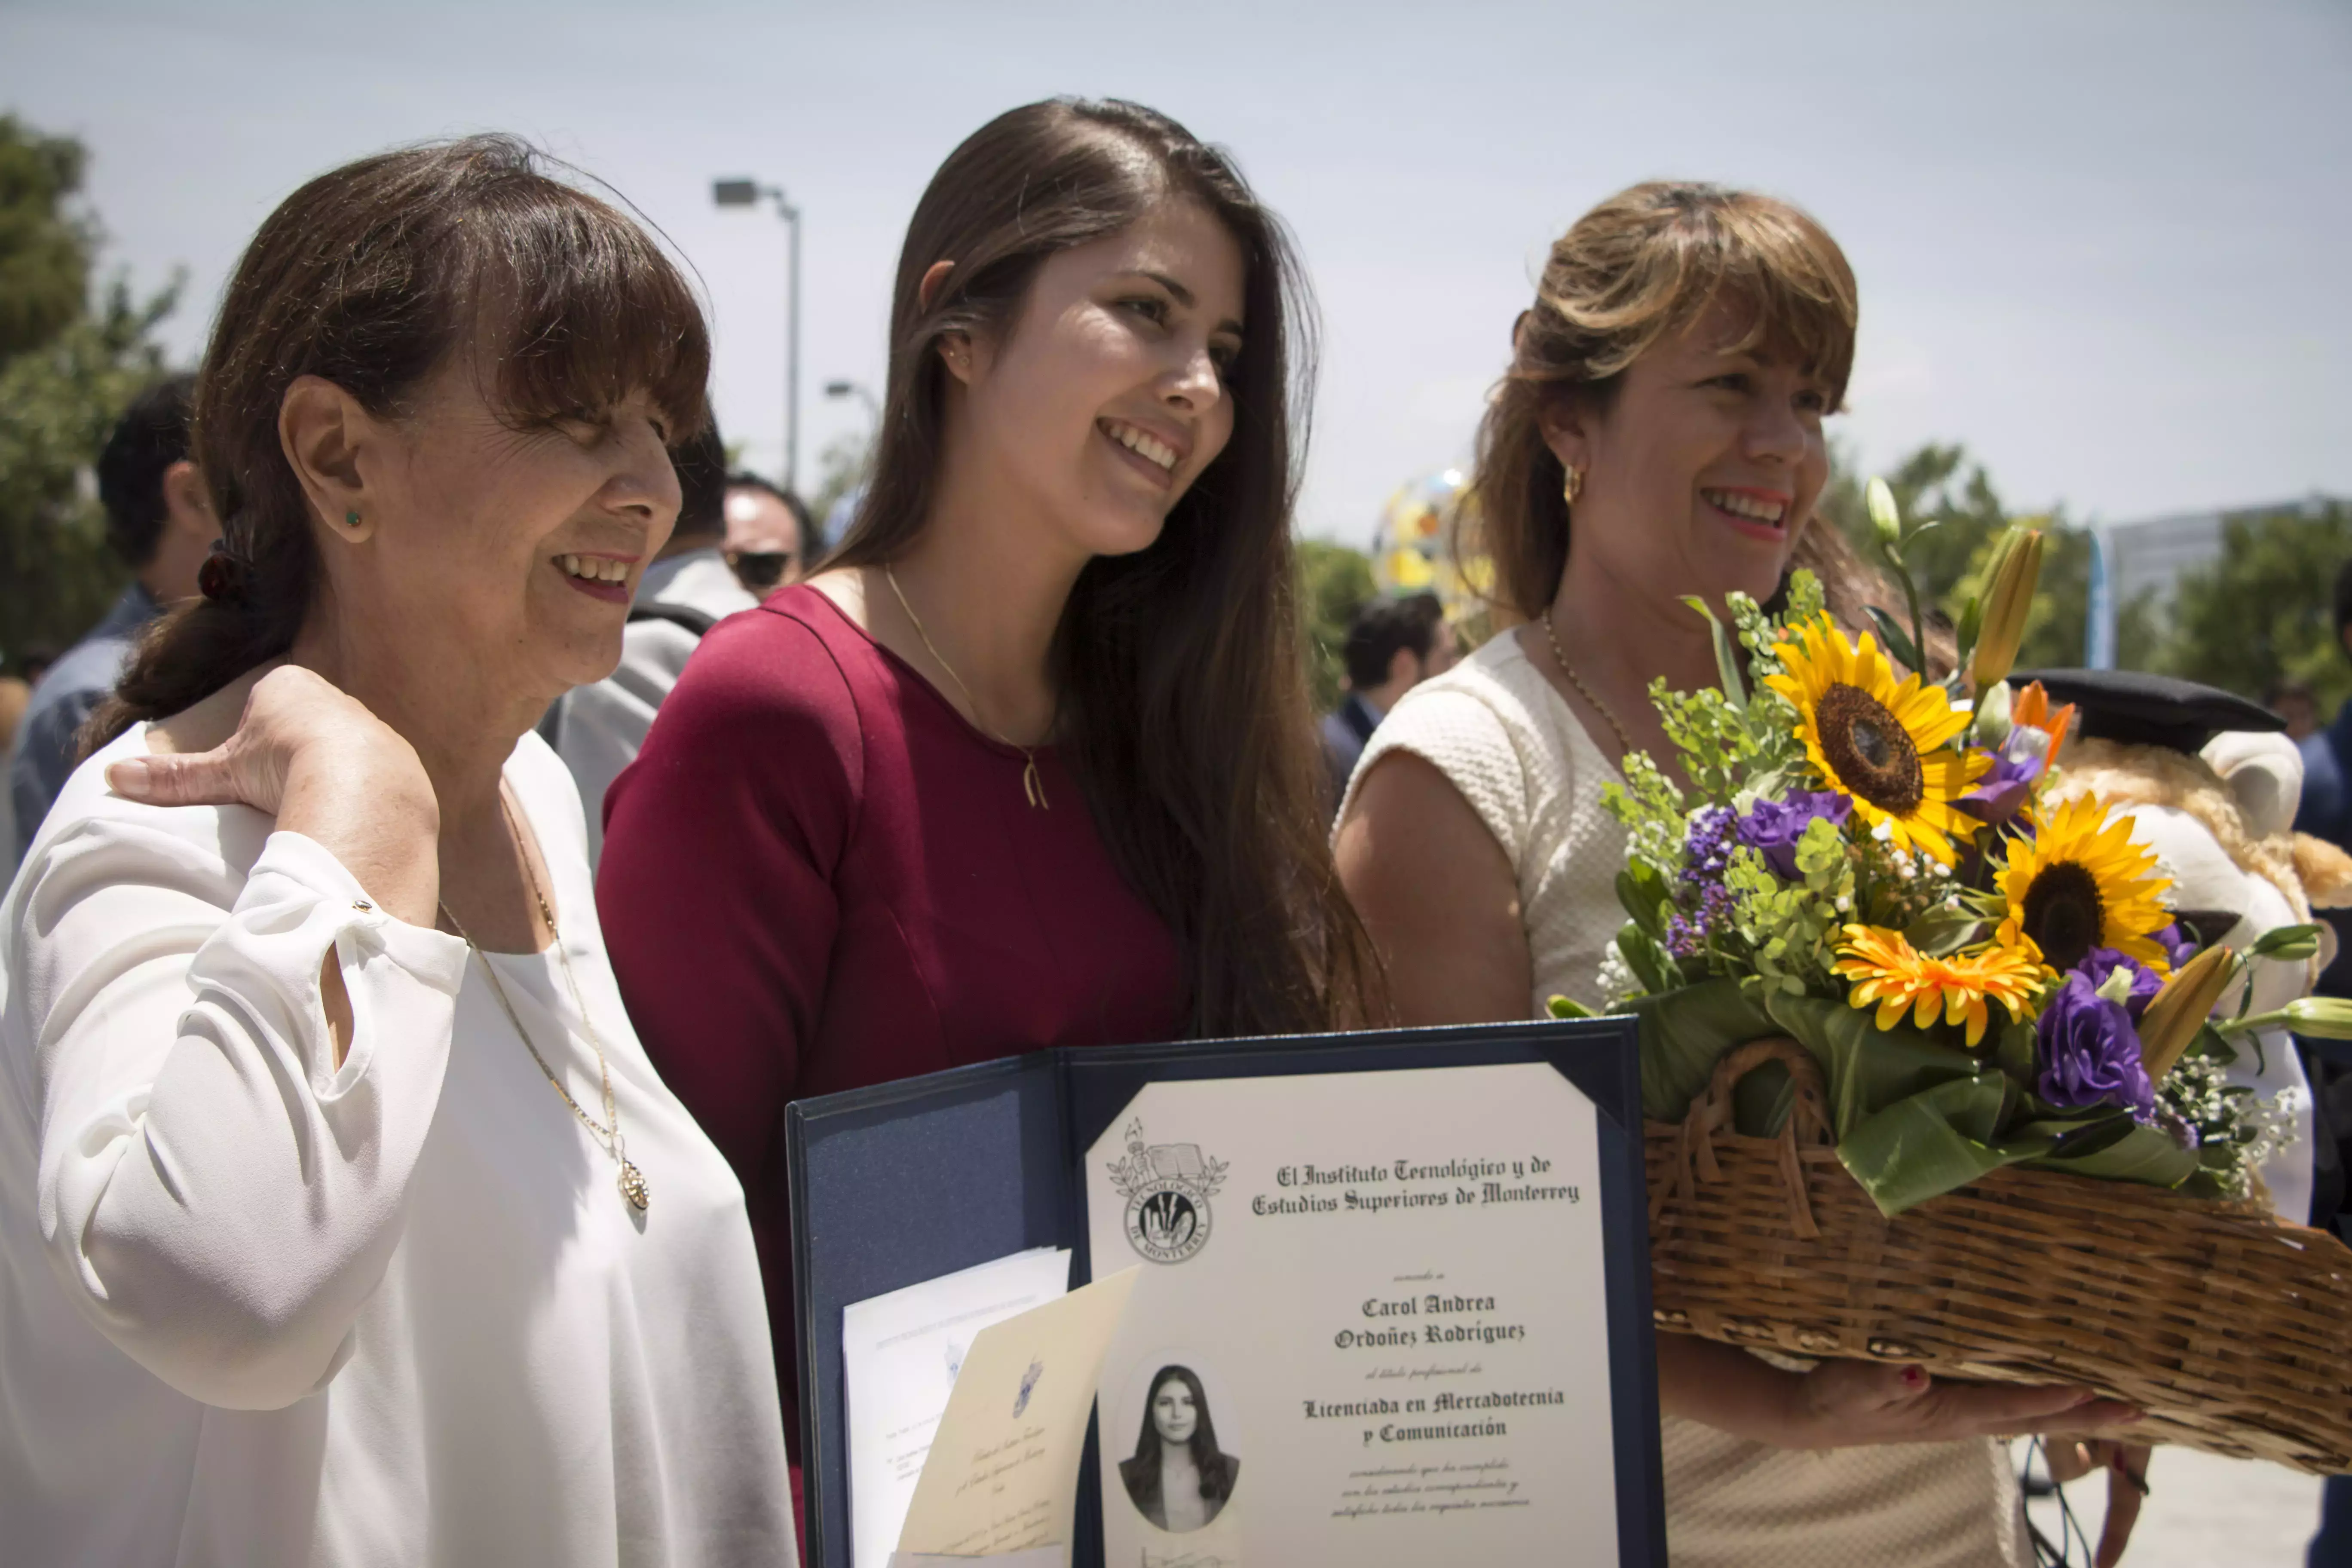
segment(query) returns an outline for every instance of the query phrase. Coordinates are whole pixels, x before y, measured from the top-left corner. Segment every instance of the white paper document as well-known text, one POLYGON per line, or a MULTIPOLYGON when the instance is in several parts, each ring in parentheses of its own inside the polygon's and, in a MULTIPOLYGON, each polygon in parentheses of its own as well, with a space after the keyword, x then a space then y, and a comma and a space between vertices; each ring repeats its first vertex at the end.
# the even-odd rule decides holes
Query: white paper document
POLYGON ((1098 1409, 1107 1563, 1128 1568, 1264 1568, 1312 1563, 1383 1568, 1496 1563, 1618 1563, 1612 1411, 1596 1108, 1549 1065, 1522 1065, 1156 1083, 1139 1093, 1087 1156, 1086 1183, 1092 1266, 1101 1273, 1137 1262, 1143 1269, 1103 1365, 1098 1409))
POLYGON ((1139 1274, 1130 1268, 986 1330, 976 1336, 936 1435, 902 1530, 897 1563, 920 1562, 919 1554, 1016 1563, 1045 1548, 1067 1563, 1084 1445, 1105 1354, 1139 1274))
POLYGON ((1026 1251, 848 1306, 844 1312, 844 1364, 848 1418, 853 1563, 858 1568, 883 1568, 896 1547, 933 1437, 970 1347, 981 1331, 1064 1296, 1067 1289, 1070 1253, 1049 1247, 1026 1251))

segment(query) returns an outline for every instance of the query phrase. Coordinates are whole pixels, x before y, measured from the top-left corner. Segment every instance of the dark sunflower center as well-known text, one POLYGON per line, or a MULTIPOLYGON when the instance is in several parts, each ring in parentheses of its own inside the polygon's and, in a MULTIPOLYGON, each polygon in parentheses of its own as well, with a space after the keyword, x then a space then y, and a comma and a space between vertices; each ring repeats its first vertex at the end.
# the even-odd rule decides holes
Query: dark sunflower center
POLYGON ((2104 906, 2095 876, 2079 863, 2060 860, 2041 869, 2029 886, 2023 902, 2023 930, 2041 947, 2046 962, 2063 973, 2074 967, 2098 944, 2103 930, 2104 906))
POLYGON ((1925 797, 1924 775, 1916 745, 1896 717, 1865 691, 1840 682, 1828 688, 1816 705, 1816 721, 1823 752, 1844 789, 1885 812, 1901 816, 1916 808, 1925 797))

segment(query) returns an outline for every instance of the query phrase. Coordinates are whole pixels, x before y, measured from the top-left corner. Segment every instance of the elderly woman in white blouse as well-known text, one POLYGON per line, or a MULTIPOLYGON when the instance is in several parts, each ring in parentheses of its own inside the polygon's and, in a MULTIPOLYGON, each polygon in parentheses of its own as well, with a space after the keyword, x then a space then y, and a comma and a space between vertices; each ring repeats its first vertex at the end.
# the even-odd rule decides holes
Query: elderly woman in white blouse
POLYGON ((91 756, 58 799, 0 910, 0 1554, 39 1563, 793 1563, 792 1507, 760 1283, 740 1188, 725 1163, 652 1072, 622 1009, 596 923, 577 794, 530 727, 555 695, 613 669, 632 589, 675 521, 678 492, 667 449, 703 420, 708 339, 690 291, 648 237, 611 206, 550 177, 520 144, 486 137, 367 159, 313 180, 267 220, 229 285, 196 394, 196 454, 226 530, 197 604, 164 623, 133 658, 91 756))

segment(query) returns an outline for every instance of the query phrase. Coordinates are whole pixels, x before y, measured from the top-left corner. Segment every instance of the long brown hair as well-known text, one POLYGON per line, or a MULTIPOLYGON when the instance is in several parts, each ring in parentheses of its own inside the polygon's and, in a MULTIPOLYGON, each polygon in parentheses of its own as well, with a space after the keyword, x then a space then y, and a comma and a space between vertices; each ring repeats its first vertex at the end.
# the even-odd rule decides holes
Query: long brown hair
POLYGON ((261 226, 229 282, 195 387, 193 450, 222 525, 226 571, 207 571, 220 590, 168 615, 143 637, 114 694, 85 727, 85 749, 104 743, 135 722, 177 712, 290 647, 318 595, 320 570, 309 501, 283 451, 278 421, 288 387, 306 374, 333 382, 379 417, 398 416, 406 395, 461 347, 488 342, 491 403, 518 429, 604 411, 642 388, 672 420, 674 442, 694 436, 707 418, 708 331, 688 284, 644 229, 609 204, 551 175, 551 161, 514 137, 478 136, 365 157, 313 179, 288 197, 261 226))
POLYGON ((1310 309, 1290 239, 1227 158, 1163 115, 1134 104, 1055 100, 1002 114, 957 147, 935 174, 911 218, 894 287, 887 392, 870 490, 828 565, 886 564, 907 550, 930 515, 940 454, 943 336, 1007 331, 1045 258, 1128 227, 1165 197, 1197 200, 1229 228, 1246 259, 1245 343, 1226 377, 1235 413, 1233 438, 1172 510, 1156 542, 1133 555, 1094 558, 1076 583, 1053 646, 1063 714, 1056 734, 1115 862, 1135 890, 1171 928, 1187 960, 1191 1029, 1198 1035, 1275 1033, 1356 1023, 1366 1016, 1377 964, 1330 862, 1305 668, 1290 531, 1311 374, 1310 309), (955 265, 928 307, 919 295, 922 276, 941 259, 955 265))
POLYGON ((1514 616, 1534 618, 1552 601, 1568 560, 1570 528, 1563 465, 1543 439, 1542 416, 1562 398, 1610 399, 1626 369, 1659 341, 1690 325, 1720 298, 1745 309, 1748 323, 1738 348, 1762 345, 1787 353, 1830 385, 1832 412, 1841 406, 1851 369, 1859 308, 1853 275, 1836 242, 1807 213, 1777 198, 1704 184, 1653 182, 1622 191, 1585 214, 1552 246, 1533 307, 1518 320, 1511 364, 1480 426, 1474 485, 1478 545, 1493 559, 1493 601, 1514 616))

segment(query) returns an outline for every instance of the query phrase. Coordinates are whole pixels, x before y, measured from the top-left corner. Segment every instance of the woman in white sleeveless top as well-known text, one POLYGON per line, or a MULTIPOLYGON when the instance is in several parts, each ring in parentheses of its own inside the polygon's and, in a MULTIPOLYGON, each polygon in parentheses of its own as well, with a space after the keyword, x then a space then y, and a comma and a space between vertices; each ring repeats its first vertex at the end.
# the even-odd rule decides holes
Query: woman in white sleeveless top
MULTIPOLYGON (((1840 405, 1851 363, 1857 306, 1851 271, 1834 242, 1808 216, 1776 200, 1701 185, 1654 184, 1626 191, 1587 214, 1553 248, 1534 308, 1519 320, 1513 365, 1482 426, 1475 491, 1502 606, 1529 621, 1406 695, 1373 735, 1351 780, 1336 834, 1340 871, 1389 965, 1398 1010, 1412 1025, 1540 1016, 1551 994, 1601 1005, 1603 953, 1623 919, 1612 889, 1626 841, 1601 800, 1627 752, 1673 757, 1646 692, 1653 679, 1692 690, 1717 679, 1706 625, 1681 597, 1771 596, 1792 559, 1829 472, 1822 421, 1840 405)), ((2032 1562, 2016 1479, 1997 1433, 2112 1424, 2132 1413, 2082 1390, 1939 1384, 1921 1369, 1832 1361, 1812 1371, 1689 1337, 1660 1336, 1660 1378, 1670 1555, 1677 1568, 2011 1568, 2032 1562)), ((1833 604, 1856 574, 1822 526, 1806 553, 1826 558, 1833 604)))

